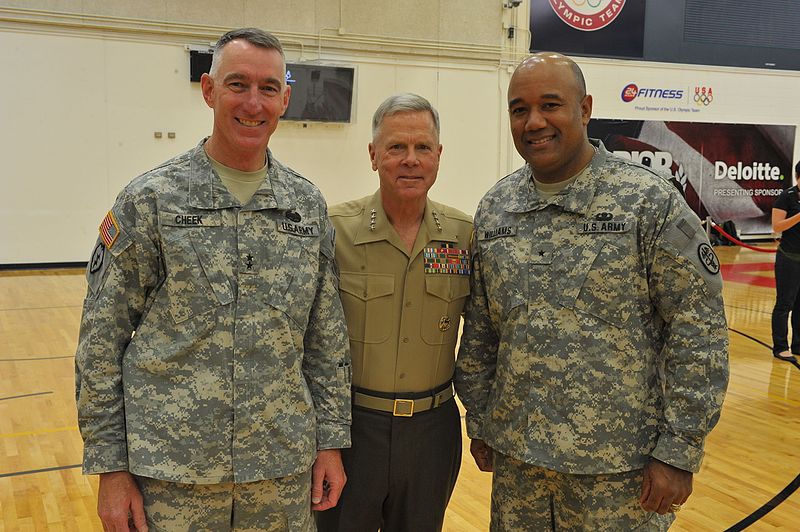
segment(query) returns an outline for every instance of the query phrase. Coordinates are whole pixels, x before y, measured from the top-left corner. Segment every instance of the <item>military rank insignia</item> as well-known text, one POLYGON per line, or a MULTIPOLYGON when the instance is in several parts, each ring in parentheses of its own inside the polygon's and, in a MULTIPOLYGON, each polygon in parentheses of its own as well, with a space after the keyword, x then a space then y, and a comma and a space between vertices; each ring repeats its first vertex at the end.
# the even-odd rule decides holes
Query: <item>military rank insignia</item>
POLYGON ((114 216, 112 211, 109 211, 103 220, 99 227, 100 238, 107 249, 111 249, 112 246, 117 239, 120 233, 119 226, 114 216))
POLYGON ((455 248, 453 243, 442 242, 439 247, 432 247, 424 248, 424 269, 425 273, 434 274, 445 274, 470 275, 470 261, 469 250, 455 248))

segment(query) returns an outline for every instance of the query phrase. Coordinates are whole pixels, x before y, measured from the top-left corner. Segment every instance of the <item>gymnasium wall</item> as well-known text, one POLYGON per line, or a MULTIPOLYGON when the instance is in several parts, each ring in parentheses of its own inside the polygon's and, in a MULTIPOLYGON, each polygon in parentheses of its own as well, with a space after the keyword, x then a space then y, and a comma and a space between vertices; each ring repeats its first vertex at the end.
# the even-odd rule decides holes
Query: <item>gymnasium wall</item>
MULTIPOLYGON (((439 178, 430 196, 472 213, 481 195, 500 177, 522 164, 509 137, 504 101, 510 68, 525 55, 529 35, 519 28, 509 40, 508 26, 527 27, 527 2, 515 9, 504 8, 501 0, 374 0, 190 1, 52 0, 0 1, 0 128, 0 265, 87 261, 100 221, 122 186, 135 176, 191 146, 210 133, 212 114, 202 100, 198 83, 189 83, 187 45, 207 45, 229 28, 251 24, 275 32, 286 45, 287 59, 356 66, 355 112, 352 124, 282 123, 269 145, 279 159, 316 182, 331 204, 373 192, 378 178, 370 169, 367 151, 372 111, 388 94, 411 90, 429 98, 441 113, 444 150, 439 178)), ((800 92, 800 79, 796 73, 581 58, 597 117, 790 124, 800 123, 800 113, 792 98, 800 92), (619 98, 622 85, 635 81, 642 85, 713 86, 715 101, 689 118, 680 113, 637 111, 619 98)))

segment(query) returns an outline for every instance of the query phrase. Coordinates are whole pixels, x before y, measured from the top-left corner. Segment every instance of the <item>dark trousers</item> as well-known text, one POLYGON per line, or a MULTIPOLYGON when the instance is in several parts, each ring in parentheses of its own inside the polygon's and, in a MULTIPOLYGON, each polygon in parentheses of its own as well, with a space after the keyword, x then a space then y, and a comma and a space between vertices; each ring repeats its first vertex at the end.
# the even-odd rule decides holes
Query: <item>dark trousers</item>
POLYGON ((791 353, 800 354, 800 261, 793 260, 779 250, 777 251, 775 264, 776 296, 776 303, 772 315, 773 354, 789 350, 787 323, 791 312, 791 322, 792 332, 791 353))
POLYGON ((318 532, 375 532, 380 526, 381 532, 438 532, 442 530, 444 514, 457 478, 461 460, 461 428, 459 411, 453 398, 436 408, 407 418, 354 407, 351 430, 352 448, 342 450, 342 457, 347 478, 347 483, 337 506, 331 510, 316 513, 318 532))

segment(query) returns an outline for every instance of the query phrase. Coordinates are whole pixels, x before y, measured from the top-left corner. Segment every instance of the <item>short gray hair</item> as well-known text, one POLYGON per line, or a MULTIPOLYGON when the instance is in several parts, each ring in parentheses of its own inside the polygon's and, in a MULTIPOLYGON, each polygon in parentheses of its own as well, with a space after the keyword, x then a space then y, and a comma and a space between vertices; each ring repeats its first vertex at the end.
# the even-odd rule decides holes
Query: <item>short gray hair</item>
POLYGON ((381 103, 373 115, 372 126, 372 131, 373 139, 376 137, 379 130, 385 117, 399 113, 410 112, 429 112, 432 118, 437 137, 440 135, 440 126, 439 115, 437 111, 428 100, 423 97, 413 93, 402 93, 391 96, 381 103))
POLYGON ((285 55, 279 39, 270 33, 258 28, 249 27, 236 29, 229 31, 220 37, 215 45, 210 69, 209 73, 212 77, 216 74, 223 50, 226 45, 235 40, 243 40, 257 47, 265 49, 273 49, 278 51, 285 62, 285 55))

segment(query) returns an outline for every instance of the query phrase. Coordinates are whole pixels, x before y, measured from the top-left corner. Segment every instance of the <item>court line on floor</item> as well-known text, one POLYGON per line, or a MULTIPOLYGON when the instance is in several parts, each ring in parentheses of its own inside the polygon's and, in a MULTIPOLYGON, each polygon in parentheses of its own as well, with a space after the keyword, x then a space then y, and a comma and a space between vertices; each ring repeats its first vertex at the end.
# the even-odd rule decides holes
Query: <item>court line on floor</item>
POLYGON ((771 316, 771 309, 762 309, 754 307, 742 306, 735 305, 729 304, 725 304, 725 308, 747 311, 760 314, 769 315, 771 316))
POLYGON ((78 468, 82 467, 82 464, 74 464, 72 465, 62 466, 40 469, 34 470, 20 471, 8 473, 0 473, 0 478, 25 475, 32 474, 62 470, 78 468))
POLYGON ((30 311, 41 310, 62 309, 66 309, 81 308, 82 305, 57 305, 53 306, 42 306, 20 307, 0 308, 0 312, 7 312, 30 311))
MULTIPOLYGON (((728 331, 733 332, 745 337, 763 346, 770 350, 770 354, 772 351, 772 346, 752 336, 735 329, 729 327, 728 331)), ((796 360, 793 361, 789 360, 782 360, 791 364, 800 369, 800 363, 796 360)))
POLYGON ((61 355, 59 356, 43 357, 21 358, 0 358, 0 362, 21 362, 32 361, 49 360, 69 358, 74 358, 74 355, 61 355))
MULTIPOLYGON (((787 486, 765 504, 737 523, 726 529, 724 532, 740 532, 753 524, 762 518, 774 509, 800 488, 800 473, 787 486)), ((736 333, 749 339, 765 347, 771 351, 773 347, 754 337, 730 327, 728 331, 736 333)), ((800 363, 787 361, 800 369, 800 363)))
POLYGON ((77 431, 79 426, 75 425, 73 426, 59 427, 55 428, 21 432, 0 434, 0 438, 8 438, 15 437, 32 436, 36 435, 68 431, 77 431))
POLYGON ((4 397, 0 397, 0 401, 3 401, 13 399, 23 398, 44 395, 51 394, 54 392, 52 391, 47 391, 43 392, 38 392, 20 395, 14 396, 4 397))

